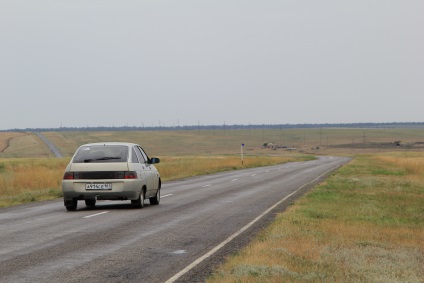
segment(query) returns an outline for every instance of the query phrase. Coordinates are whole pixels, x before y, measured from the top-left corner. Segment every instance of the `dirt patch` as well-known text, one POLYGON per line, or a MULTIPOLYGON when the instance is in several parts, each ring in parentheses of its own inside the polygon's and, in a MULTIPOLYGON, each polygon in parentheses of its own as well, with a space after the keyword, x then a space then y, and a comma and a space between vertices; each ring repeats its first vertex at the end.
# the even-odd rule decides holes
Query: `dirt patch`
POLYGON ((14 137, 10 137, 4 141, 1 145, 2 147, 0 149, 0 153, 2 153, 9 148, 10 144, 10 142, 13 138, 14 137))

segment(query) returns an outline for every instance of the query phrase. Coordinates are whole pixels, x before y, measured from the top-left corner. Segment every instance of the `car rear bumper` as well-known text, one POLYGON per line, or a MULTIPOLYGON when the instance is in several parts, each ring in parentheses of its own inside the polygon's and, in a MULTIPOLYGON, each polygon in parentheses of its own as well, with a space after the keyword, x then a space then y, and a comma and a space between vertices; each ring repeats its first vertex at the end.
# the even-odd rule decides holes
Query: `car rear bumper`
POLYGON ((77 199, 82 200, 86 199, 113 200, 136 200, 139 196, 141 191, 142 185, 140 180, 114 180, 62 180, 62 189, 65 200, 77 199), (112 184, 112 190, 86 190, 86 184, 108 184, 112 184))

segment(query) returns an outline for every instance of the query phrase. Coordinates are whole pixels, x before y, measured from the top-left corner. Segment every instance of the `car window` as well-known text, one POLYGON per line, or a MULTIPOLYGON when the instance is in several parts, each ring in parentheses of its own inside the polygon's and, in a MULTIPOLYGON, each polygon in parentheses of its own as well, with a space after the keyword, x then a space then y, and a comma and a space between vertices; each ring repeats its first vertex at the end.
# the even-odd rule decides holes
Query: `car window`
POLYGON ((150 160, 149 159, 147 155, 141 147, 138 147, 138 148, 146 161, 150 160))
POLYGON ((134 163, 139 163, 139 160, 136 153, 135 148, 132 148, 132 157, 131 162, 134 163))
POLYGON ((139 147, 135 147, 136 152, 138 157, 140 161, 140 163, 146 163, 146 159, 145 158, 141 152, 139 147))
POLYGON ((127 162, 128 158, 128 147, 120 145, 97 145, 93 146, 84 146, 79 149, 75 156, 73 160, 74 163, 93 163, 116 162, 127 162))

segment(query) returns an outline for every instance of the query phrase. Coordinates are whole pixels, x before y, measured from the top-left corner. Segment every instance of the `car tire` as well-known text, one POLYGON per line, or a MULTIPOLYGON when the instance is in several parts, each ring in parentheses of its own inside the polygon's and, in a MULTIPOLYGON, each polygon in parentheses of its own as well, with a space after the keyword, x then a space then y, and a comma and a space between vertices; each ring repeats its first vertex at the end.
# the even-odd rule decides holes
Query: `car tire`
POLYGON ((144 207, 144 203, 145 193, 143 189, 142 189, 138 199, 134 200, 131 200, 131 204, 136 208, 142 208, 144 207))
POLYGON ((85 202, 86 206, 89 207, 95 207, 96 203, 96 199, 86 199, 85 202))
POLYGON ((68 212, 69 211, 76 211, 78 202, 78 200, 74 199, 70 200, 72 201, 65 201, 65 206, 68 212))
POLYGON ((159 205, 160 201, 160 185, 159 185, 156 195, 154 197, 150 198, 149 199, 151 205, 159 205))

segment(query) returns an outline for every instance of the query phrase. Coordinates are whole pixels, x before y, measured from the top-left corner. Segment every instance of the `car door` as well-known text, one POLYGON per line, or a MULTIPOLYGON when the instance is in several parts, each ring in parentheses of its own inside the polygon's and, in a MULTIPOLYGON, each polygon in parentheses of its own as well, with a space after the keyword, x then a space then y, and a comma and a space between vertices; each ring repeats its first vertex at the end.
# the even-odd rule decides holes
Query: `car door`
POLYGON ((147 156, 142 149, 138 146, 135 147, 136 152, 141 164, 143 165, 145 177, 146 177, 146 184, 147 188, 146 193, 146 198, 149 198, 155 195, 156 191, 155 182, 155 168, 152 168, 152 165, 147 161, 149 161, 147 156))
POLYGON ((131 156, 131 166, 133 169, 133 170, 137 172, 138 179, 141 181, 140 185, 140 189, 146 184, 147 187, 147 178, 145 172, 146 170, 143 161, 137 152, 135 145, 131 150, 132 151, 131 156))
POLYGON ((159 173, 155 166, 151 163, 150 159, 142 148, 140 146, 140 150, 144 157, 147 161, 148 166, 149 170, 149 174, 151 178, 151 185, 152 183, 151 190, 151 197, 154 197, 156 194, 159 187, 159 173))

